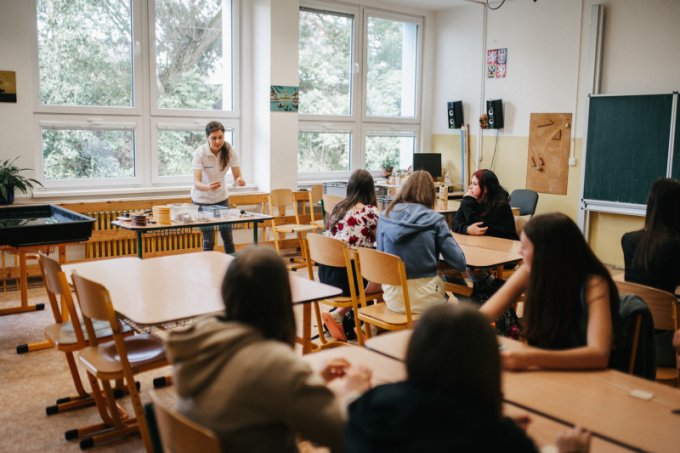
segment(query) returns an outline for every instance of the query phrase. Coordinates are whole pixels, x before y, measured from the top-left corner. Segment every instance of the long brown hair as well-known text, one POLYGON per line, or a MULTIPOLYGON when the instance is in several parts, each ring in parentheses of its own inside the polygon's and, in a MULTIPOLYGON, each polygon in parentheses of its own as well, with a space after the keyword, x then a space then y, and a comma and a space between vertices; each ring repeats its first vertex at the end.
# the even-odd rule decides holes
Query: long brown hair
POLYGON ((436 201, 436 195, 434 183, 432 177, 429 172, 422 170, 417 170, 408 178, 395 198, 388 206, 384 215, 388 215, 395 206, 400 203, 417 203, 433 209, 436 201))
MULTIPOLYGON (((220 150, 219 154, 220 166, 220 170, 224 170, 228 165, 233 152, 232 146, 225 140, 223 145, 220 150)), ((205 130, 206 138, 212 133, 217 131, 226 132, 223 124, 217 121, 210 121, 206 126, 205 130)))
POLYGON ((444 397, 459 394, 468 395, 499 419, 501 415, 501 369, 497 338, 487 319, 475 308, 464 305, 443 304, 432 307, 423 314, 416 325, 407 350, 406 363, 409 381, 428 392, 435 392, 444 397))
POLYGON ((366 205, 376 206, 377 202, 373 176, 366 170, 362 169, 358 169, 353 172, 348 181, 346 192, 346 198, 341 201, 336 205, 331 214, 328 223, 328 229, 332 229, 338 222, 343 219, 347 212, 358 203, 366 205))
POLYGON ((653 184, 648 196, 644 232, 637 247, 633 261, 634 267, 643 268, 649 270, 654 257, 659 255, 659 251, 670 239, 680 239, 680 180, 668 178, 659 178, 653 184))
POLYGON ((510 199, 508 191, 501 186, 497 177, 493 171, 486 169, 480 169, 473 173, 473 177, 477 178, 481 192, 481 195, 478 201, 482 208, 482 215, 485 215, 495 207, 504 204, 508 204, 510 199))
POLYGON ((580 329, 579 322, 584 315, 583 310, 588 308, 582 298, 585 294, 585 286, 589 277, 599 276, 606 281, 609 289, 609 300, 613 338, 616 343, 620 342, 621 323, 619 313, 619 297, 617 289, 607 269, 591 250, 577 226, 569 217, 559 212, 535 216, 525 225, 523 232, 532 243, 534 248, 530 278, 527 290, 525 309, 526 327, 525 336, 529 343, 536 346, 554 349, 570 347, 575 335, 580 329))
POLYGON ((292 304, 292 297, 288 272, 283 260, 273 249, 265 247, 250 247, 238 255, 231 263, 224 278, 221 289, 225 308, 225 320, 230 321, 237 321, 248 324, 260 330, 265 338, 281 341, 293 347, 295 339, 295 322, 292 304))

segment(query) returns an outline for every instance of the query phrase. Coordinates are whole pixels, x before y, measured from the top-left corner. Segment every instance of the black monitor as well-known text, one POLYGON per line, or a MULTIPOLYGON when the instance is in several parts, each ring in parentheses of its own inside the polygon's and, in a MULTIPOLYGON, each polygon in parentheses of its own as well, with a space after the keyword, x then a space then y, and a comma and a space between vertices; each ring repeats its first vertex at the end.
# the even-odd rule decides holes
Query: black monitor
POLYGON ((424 170, 429 172, 433 178, 440 178, 442 175, 442 162, 440 153, 413 153, 413 170, 424 170))

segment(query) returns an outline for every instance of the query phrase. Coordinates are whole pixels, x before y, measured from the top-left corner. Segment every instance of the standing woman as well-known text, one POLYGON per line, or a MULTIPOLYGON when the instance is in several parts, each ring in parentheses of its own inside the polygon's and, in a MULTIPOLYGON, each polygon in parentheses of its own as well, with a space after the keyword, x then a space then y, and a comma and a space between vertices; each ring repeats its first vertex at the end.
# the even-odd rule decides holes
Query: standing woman
POLYGON ((514 218, 509 202, 510 198, 508 192, 501 186, 497 177, 491 170, 480 169, 474 173, 469 187, 453 220, 452 229, 458 233, 478 236, 485 235, 514 240, 518 239, 515 227, 514 218))
MULTIPOLYGON (((236 185, 245 186, 245 181, 241 175, 238 157, 229 143, 224 140, 225 127, 218 121, 211 121, 206 126, 205 131, 207 139, 207 143, 198 147, 194 152, 192 165, 194 177, 194 183, 191 194, 192 202, 199 206, 209 206, 213 205, 228 206, 228 191, 224 179, 230 167, 236 185)), ((225 253, 234 253, 235 250, 231 225, 220 226, 220 234, 223 240, 225 253)), ((214 235, 212 231, 202 231, 203 239, 203 251, 214 250, 214 235)))
MULTIPOLYGON (((624 234, 621 240, 625 264, 625 280, 632 282, 650 286, 673 293, 680 282, 680 180, 660 177, 653 185, 648 197, 644 229, 624 234)), ((656 351, 657 367, 675 367, 675 354, 671 344, 672 331, 656 331, 656 351)))

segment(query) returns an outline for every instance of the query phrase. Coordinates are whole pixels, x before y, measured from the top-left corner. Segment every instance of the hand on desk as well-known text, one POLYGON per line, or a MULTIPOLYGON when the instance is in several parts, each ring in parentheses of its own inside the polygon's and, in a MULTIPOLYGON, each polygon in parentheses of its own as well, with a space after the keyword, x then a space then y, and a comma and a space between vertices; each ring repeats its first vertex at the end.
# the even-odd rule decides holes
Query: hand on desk
POLYGON ((487 232, 488 228, 489 227, 485 227, 481 226, 484 222, 475 222, 467 227, 466 232, 468 235, 479 236, 483 235, 487 232))
POLYGON ((578 427, 573 428, 559 433, 556 440, 556 445, 559 453, 585 453, 589 452, 591 435, 590 432, 578 427))
POLYGON ((349 393, 362 393, 371 388, 372 370, 364 365, 352 366, 350 362, 343 358, 338 358, 329 361, 320 373, 325 382, 328 383, 338 378, 344 378, 344 387, 343 391, 349 393))

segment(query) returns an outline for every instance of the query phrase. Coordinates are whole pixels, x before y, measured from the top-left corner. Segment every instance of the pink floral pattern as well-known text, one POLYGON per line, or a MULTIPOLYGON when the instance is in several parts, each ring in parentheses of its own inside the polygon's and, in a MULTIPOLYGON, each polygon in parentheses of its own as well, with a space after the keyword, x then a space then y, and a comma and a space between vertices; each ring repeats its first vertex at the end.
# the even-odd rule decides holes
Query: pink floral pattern
POLYGON ((373 247, 376 239, 376 233, 378 217, 378 212, 377 208, 371 205, 366 205, 359 208, 355 207, 347 211, 343 219, 339 220, 336 225, 326 232, 326 235, 343 241, 349 244, 351 248, 366 247, 373 247))

